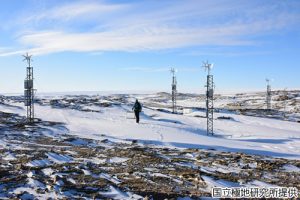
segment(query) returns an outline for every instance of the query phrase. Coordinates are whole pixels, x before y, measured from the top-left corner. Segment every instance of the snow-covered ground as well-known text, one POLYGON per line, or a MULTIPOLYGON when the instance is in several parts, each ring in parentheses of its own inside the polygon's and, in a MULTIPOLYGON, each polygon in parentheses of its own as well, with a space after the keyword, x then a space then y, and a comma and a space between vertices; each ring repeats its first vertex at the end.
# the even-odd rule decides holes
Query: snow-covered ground
MULTIPOLYGON (((103 109, 101 113, 88 112, 84 112, 74 110, 56 109, 52 109, 48 106, 36 106, 37 117, 44 120, 64 122, 71 133, 86 138, 98 139, 102 135, 106 135, 122 139, 135 139, 162 145, 189 148, 204 148, 215 149, 225 151, 243 152, 255 154, 269 155, 277 157, 293 158, 300 159, 300 123, 282 121, 274 119, 268 119, 230 114, 225 114, 235 120, 215 120, 215 136, 207 136, 205 129, 206 127, 206 118, 193 117, 193 113, 187 115, 175 115, 145 108, 141 117, 141 124, 136 124, 134 118, 128 118, 127 112, 131 108, 128 106, 118 106, 103 109)), ((206 113, 196 113, 204 116, 206 113)), ((216 116, 223 116, 223 114, 217 114, 216 116)))
MULTIPOLYGON (((157 109, 158 107, 167 109, 170 104, 168 98, 160 95, 123 95, 109 96, 104 99, 98 96, 56 97, 40 97, 42 102, 35 105, 36 117, 43 120, 61 122, 65 123, 70 135, 77 135, 84 138, 99 139, 104 135, 119 139, 138 140, 142 142, 175 147, 190 148, 197 148, 214 149, 222 151, 237 152, 243 152, 251 154, 265 155, 293 159, 300 159, 300 123, 269 118, 257 117, 241 115, 230 112, 220 112, 215 114, 214 128, 215 136, 207 136, 206 131, 206 127, 205 110, 201 110, 189 109, 187 113, 183 114, 174 114, 157 109), (143 111, 140 124, 136 124, 131 111, 131 107, 135 98, 139 98, 144 105, 143 111), (68 105, 71 104, 75 105, 69 109, 68 107, 62 108, 62 105, 68 105), (53 98, 55 103, 60 102, 57 105, 50 102, 53 98), (218 117, 229 117, 229 119, 222 119, 218 117), (79 104, 73 101, 80 99, 79 104), (103 106, 104 103, 108 103, 108 106, 103 106), (93 101, 84 100, 86 99, 93 99, 93 101), (159 98, 160 105, 157 103, 159 98)), ((25 115, 25 109, 21 102, 10 101, 10 106, 4 105, 0 105, 0 110, 25 115)), ((205 101, 194 102, 196 97, 187 97, 178 102, 184 102, 186 108, 196 107, 205 101)), ((219 102, 219 105, 228 103, 228 97, 224 96, 219 102), (223 103, 220 102, 223 98, 223 103)), ((244 99, 250 96, 245 94, 246 97, 238 97, 244 99)))
POLYGON ((172 198, 197 199, 201 196, 209 197, 212 187, 293 187, 300 188, 300 133, 298 93, 293 91, 288 98, 289 106, 281 107, 286 104, 279 95, 273 110, 269 113, 262 108, 264 103, 263 94, 223 95, 216 98, 216 112, 214 116, 214 135, 209 137, 206 133, 205 103, 203 96, 192 94, 180 94, 178 100, 178 114, 171 114, 170 109, 170 95, 165 93, 133 95, 125 94, 100 96, 96 95, 60 95, 40 96, 36 99, 35 110, 37 121, 32 125, 24 122, 26 112, 22 96, 12 96, 0 97, 0 198, 41 199, 53 198, 58 199, 70 198, 101 199, 140 199, 147 196, 156 199, 172 198), (136 124, 131 108, 137 97, 143 105, 140 124, 136 124))

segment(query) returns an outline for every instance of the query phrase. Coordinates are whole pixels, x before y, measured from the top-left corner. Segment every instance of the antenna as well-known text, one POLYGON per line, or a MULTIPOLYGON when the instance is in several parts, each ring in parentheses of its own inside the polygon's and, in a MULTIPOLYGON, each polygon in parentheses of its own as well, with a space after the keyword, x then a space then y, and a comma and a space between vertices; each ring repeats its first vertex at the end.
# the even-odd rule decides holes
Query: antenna
POLYGON ((206 107, 207 113, 206 111, 207 123, 207 135, 212 135, 214 134, 213 129, 213 124, 214 106, 214 86, 213 75, 211 75, 211 70, 213 66, 213 64, 208 63, 208 61, 204 62, 203 61, 203 66, 208 73, 207 76, 207 83, 205 87, 206 87, 206 107))
POLYGON ((267 111, 268 111, 270 112, 272 108, 271 102, 272 100, 272 94, 271 87, 270 83, 272 80, 268 78, 266 78, 267 88, 266 97, 266 101, 267 111))
POLYGON ((27 108, 27 122, 32 123, 34 122, 34 93, 35 91, 33 87, 33 68, 31 65, 32 59, 32 55, 29 55, 27 52, 24 56, 23 54, 24 59, 22 60, 24 61, 26 60, 28 65, 27 68, 26 78, 24 81, 24 103, 27 108))
POLYGON ((177 111, 176 101, 177 91, 177 85, 176 74, 175 76, 176 70, 173 68, 171 68, 170 71, 172 75, 172 113, 176 113, 177 111))

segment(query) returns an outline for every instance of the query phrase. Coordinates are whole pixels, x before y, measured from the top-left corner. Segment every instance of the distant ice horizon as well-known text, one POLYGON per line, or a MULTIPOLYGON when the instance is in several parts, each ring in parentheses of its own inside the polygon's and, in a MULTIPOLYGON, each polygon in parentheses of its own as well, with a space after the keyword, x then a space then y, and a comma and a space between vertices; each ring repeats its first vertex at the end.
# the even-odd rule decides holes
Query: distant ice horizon
MULTIPOLYGON (((35 96, 43 96, 64 95, 103 95, 124 94, 154 94, 163 92, 170 93, 171 93, 171 90, 119 90, 109 90, 89 91, 49 91, 51 92, 43 91, 39 92, 37 89, 37 92, 35 96)), ((254 90, 244 90, 240 89, 232 90, 223 90, 221 91, 216 89, 216 90, 215 94, 219 94, 226 95, 242 93, 262 93, 267 91, 265 90, 260 89, 254 90)), ((177 92, 179 93, 202 94, 205 94, 205 89, 201 89, 203 90, 183 90, 177 92)), ((24 94, 21 92, 16 92, 10 93, 4 92, 0 92, 0 95, 4 95, 19 96, 24 94)), ((288 88, 287 91, 292 91, 299 90, 300 92, 300 88, 288 88)), ((285 89, 283 88, 275 88, 271 90, 274 91, 281 91, 285 89)))

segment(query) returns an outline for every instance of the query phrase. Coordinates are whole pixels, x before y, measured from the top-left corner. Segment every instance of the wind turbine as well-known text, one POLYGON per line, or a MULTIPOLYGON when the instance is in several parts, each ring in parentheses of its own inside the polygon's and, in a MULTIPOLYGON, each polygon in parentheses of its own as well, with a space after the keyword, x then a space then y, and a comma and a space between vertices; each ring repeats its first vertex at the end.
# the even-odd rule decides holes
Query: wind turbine
POLYGON ((30 65, 32 60, 32 55, 29 55, 28 52, 24 55, 21 55, 24 57, 23 61, 25 61, 26 60, 28 64, 29 68, 30 67, 32 66, 30 65))
POLYGON ((206 69, 204 70, 208 72, 208 74, 209 76, 212 68, 213 68, 213 64, 208 63, 208 61, 205 62, 203 62, 203 66, 202 67, 206 69))

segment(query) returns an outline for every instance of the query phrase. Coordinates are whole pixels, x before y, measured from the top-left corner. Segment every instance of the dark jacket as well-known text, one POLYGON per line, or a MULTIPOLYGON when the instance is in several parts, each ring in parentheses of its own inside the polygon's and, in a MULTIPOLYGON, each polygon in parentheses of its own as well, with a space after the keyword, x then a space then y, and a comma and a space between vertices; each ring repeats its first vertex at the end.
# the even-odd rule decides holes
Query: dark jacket
POLYGON ((133 110, 136 112, 141 112, 142 111, 142 107, 140 103, 137 101, 136 101, 132 109, 133 110))

